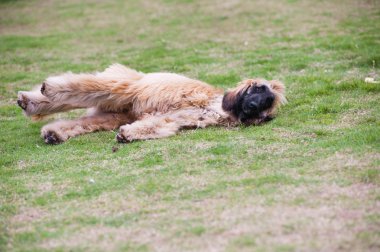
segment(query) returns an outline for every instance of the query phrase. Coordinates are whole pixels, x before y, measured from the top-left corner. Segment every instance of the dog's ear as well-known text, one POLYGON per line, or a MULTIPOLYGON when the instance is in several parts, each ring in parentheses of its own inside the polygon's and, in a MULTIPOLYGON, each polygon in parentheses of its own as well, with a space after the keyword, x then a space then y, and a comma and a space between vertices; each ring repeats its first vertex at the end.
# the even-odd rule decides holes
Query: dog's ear
POLYGON ((246 86, 245 88, 238 90, 240 89, 236 89, 231 91, 227 91, 224 96, 222 102, 222 107, 225 111, 229 111, 236 110, 238 106, 238 105, 246 92, 248 88, 246 86))
POLYGON ((236 106, 236 105, 238 98, 238 93, 234 91, 229 91, 227 92, 226 92, 223 98, 222 102, 222 106, 223 110, 228 111, 232 111, 236 106))
POLYGON ((270 83, 272 89, 280 93, 284 94, 285 90, 285 85, 281 82, 277 80, 271 80, 270 83))
POLYGON ((285 97, 285 85, 281 82, 276 80, 272 80, 269 82, 272 89, 275 93, 277 102, 280 104, 285 104, 287 101, 285 97))
POLYGON ((222 108, 226 111, 231 111, 237 108, 239 103, 244 95, 250 87, 252 84, 252 80, 245 80, 239 84, 239 86, 232 90, 226 92, 223 98, 222 104, 222 108))

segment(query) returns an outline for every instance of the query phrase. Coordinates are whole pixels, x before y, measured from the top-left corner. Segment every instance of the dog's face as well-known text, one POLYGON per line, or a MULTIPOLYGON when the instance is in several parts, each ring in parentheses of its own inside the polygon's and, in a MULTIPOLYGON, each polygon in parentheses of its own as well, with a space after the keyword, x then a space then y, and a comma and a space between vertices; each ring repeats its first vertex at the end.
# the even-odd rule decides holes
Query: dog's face
POLYGON ((280 81, 268 81, 261 79, 251 79, 243 81, 237 88, 229 91, 224 95, 222 105, 223 109, 229 113, 239 121, 247 125, 256 124, 256 125, 273 119, 277 108, 286 102, 285 95, 284 97, 285 87, 280 81))

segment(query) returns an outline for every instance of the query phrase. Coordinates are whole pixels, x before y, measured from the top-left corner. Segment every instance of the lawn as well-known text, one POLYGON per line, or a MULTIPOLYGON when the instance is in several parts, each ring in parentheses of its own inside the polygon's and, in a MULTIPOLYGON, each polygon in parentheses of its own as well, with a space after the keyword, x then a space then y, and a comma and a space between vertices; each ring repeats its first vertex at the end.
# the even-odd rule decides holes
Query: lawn
MULTIPOLYGON (((367 76, 380 81, 380 2, 376 0, 298 0, 219 1, 215 0, 172 0, 116 1, 0 0, 0 251, 380 251, 380 84, 364 82, 367 76), (30 89, 44 80, 47 76, 67 71, 80 72, 100 71, 116 61, 144 72, 165 71, 180 73, 223 88, 234 87, 242 78, 257 77, 282 80, 286 85, 288 104, 280 110, 276 119, 262 126, 231 129, 215 128, 183 131, 179 135, 162 140, 117 144, 115 139, 116 131, 87 134, 55 146, 45 145, 39 131, 46 122, 31 122, 16 104, 17 91, 30 89)), ((76 116, 84 111, 53 115, 48 121, 76 116)))

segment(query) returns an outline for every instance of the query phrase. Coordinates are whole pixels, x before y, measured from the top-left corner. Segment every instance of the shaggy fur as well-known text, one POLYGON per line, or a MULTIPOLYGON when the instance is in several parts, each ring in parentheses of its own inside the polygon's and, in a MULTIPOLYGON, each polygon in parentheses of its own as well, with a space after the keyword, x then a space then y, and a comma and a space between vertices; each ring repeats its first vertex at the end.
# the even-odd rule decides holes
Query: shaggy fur
POLYGON ((278 107, 286 102, 284 94, 285 89, 283 84, 277 81, 268 81, 260 79, 251 79, 242 81, 236 88, 229 91, 224 94, 222 90, 211 86, 203 82, 172 73, 153 73, 145 74, 115 63, 101 73, 91 74, 79 74, 67 73, 62 75, 47 78, 39 88, 28 92, 20 91, 18 95, 18 105, 23 109, 25 114, 35 119, 40 119, 50 114, 80 108, 91 108, 91 113, 77 120, 61 121, 53 122, 44 126, 41 130, 41 134, 47 144, 55 144, 63 142, 72 137, 91 132, 103 130, 113 130, 120 127, 117 140, 124 143, 134 141, 167 137, 175 134, 182 128, 203 128, 210 125, 233 126, 243 123, 247 125, 258 124, 270 120, 274 115, 278 107))

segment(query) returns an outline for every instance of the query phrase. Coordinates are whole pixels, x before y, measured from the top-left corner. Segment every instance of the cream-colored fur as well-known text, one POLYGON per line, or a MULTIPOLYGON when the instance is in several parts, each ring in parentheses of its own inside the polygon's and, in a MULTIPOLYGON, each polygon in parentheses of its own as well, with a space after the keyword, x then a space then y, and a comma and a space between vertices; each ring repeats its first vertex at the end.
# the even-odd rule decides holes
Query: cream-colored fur
MULTIPOLYGON (((38 119, 50 114, 78 108, 95 108, 95 113, 76 120, 66 121, 57 121, 44 126, 41 133, 46 143, 59 143, 77 135, 102 130, 113 130, 121 127, 117 139, 121 142, 125 142, 166 137, 173 135, 182 128, 203 128, 210 125, 235 126, 240 122, 222 108, 223 91, 198 80, 194 80, 174 73, 153 73, 145 74, 118 64, 114 64, 101 73, 89 74, 78 74, 68 73, 47 78, 39 88, 42 91, 19 92, 18 103, 23 108, 26 115, 38 119)), ((265 113, 273 114, 278 106, 285 102, 283 83, 275 81, 257 80, 245 80, 237 87, 227 93, 227 98, 233 100, 238 92, 253 85, 267 85, 276 96, 274 106, 265 113)))

